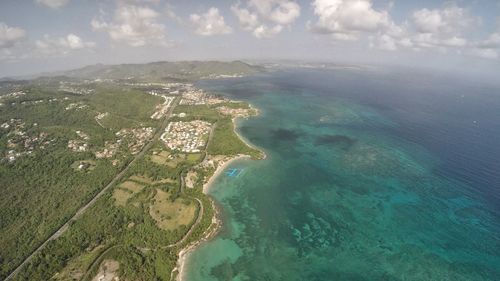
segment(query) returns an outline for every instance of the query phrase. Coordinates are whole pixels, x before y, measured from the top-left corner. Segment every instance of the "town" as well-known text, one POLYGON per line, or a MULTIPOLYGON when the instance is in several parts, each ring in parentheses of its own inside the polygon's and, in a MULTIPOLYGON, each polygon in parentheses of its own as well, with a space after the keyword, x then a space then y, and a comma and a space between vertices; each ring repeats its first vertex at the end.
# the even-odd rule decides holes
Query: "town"
POLYGON ((179 121, 181 122, 173 122, 169 123, 165 131, 161 136, 161 140, 165 142, 166 146, 172 150, 176 150, 184 152, 193 153, 200 152, 203 147, 205 146, 208 135, 210 133, 211 125, 209 122, 198 120, 187 122, 179 121))

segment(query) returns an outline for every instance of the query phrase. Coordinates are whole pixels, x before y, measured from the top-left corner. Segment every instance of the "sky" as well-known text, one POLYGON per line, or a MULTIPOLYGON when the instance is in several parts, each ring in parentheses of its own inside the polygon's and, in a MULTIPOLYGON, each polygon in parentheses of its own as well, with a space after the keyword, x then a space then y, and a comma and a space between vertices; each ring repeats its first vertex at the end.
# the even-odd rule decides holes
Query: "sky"
POLYGON ((493 73, 500 70, 500 1, 494 0, 447 1, 433 0, 214 0, 101 0, 0 0, 0 77, 25 75, 51 71, 70 69, 97 63, 111 64, 187 60, 276 60, 280 59, 357 64, 381 64, 450 69, 465 69, 472 71, 493 73))

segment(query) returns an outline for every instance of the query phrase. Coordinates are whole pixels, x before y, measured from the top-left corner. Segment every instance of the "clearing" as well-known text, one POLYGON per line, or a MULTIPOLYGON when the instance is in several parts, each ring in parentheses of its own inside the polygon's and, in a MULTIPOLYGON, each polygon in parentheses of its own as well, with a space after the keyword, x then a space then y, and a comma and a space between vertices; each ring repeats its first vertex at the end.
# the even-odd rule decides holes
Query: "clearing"
POLYGON ((196 204, 186 199, 179 198, 172 201, 170 198, 170 193, 164 191, 160 189, 156 189, 156 193, 154 197, 153 203, 150 207, 149 213, 156 222, 158 227, 165 230, 173 230, 177 229, 181 226, 189 226, 194 220, 196 216, 196 211, 197 209, 196 204))

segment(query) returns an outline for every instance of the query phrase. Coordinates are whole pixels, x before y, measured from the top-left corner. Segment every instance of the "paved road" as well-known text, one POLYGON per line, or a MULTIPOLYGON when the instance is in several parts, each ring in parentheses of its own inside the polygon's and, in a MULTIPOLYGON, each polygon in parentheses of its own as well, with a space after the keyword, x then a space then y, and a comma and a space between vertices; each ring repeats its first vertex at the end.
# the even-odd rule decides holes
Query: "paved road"
POLYGON ((75 221, 105 193, 116 183, 121 180, 131 166, 141 158, 143 157, 146 152, 150 149, 154 142, 156 140, 160 137, 168 123, 174 108, 178 104, 179 98, 176 98, 169 109, 164 120, 159 127, 156 132, 154 136, 122 171, 115 176, 111 182, 107 185, 86 204, 82 207, 65 223, 34 251, 13 271, 7 277, 4 281, 10 280, 37 254, 43 249, 44 249, 49 242, 56 239, 62 235, 69 227, 72 222, 75 221))

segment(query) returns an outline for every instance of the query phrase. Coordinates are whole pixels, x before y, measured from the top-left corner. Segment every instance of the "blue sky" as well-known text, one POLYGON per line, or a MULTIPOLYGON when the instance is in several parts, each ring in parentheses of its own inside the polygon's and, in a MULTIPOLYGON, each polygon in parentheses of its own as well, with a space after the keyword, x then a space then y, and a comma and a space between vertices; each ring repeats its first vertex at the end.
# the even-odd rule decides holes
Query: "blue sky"
POLYGON ((401 0, 312 0, 306 1, 284 0, 206 0, 202 1, 124 0, 89 1, 65 0, 3 0, 0 4, 0 76, 11 76, 74 68, 85 65, 99 63, 111 64, 171 60, 216 59, 226 60, 239 59, 291 59, 368 64, 393 64, 426 67, 478 69, 491 72, 499 69, 500 57, 500 2, 492 0, 450 1, 426 0, 419 1, 401 0))

